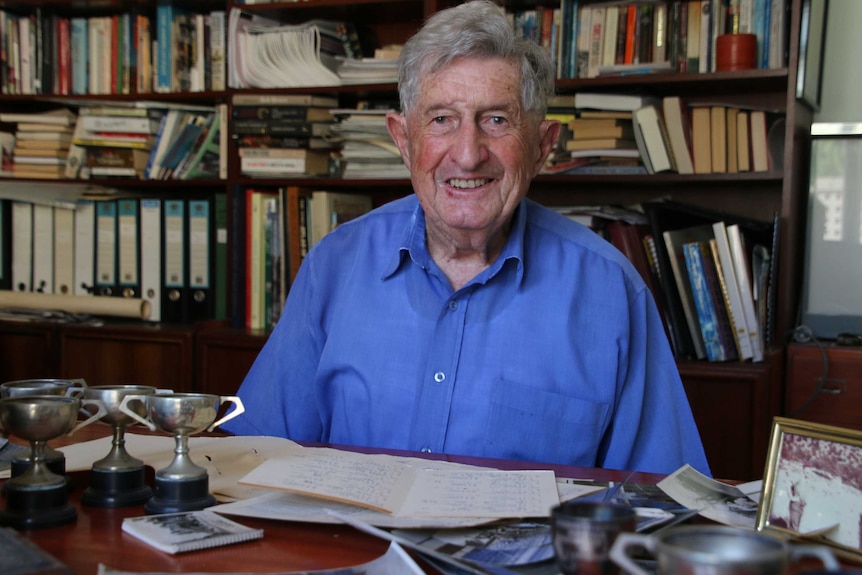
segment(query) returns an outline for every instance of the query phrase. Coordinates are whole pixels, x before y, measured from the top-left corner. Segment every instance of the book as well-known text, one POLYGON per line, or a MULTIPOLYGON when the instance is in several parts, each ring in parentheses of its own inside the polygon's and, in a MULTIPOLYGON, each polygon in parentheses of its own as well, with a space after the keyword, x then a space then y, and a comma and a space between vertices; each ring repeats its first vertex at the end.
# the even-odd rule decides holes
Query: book
POLYGON ((765 172, 769 170, 769 163, 767 133, 767 123, 766 112, 759 110, 753 110, 749 112, 750 127, 749 131, 750 139, 751 167, 752 171, 757 172, 765 172))
POLYGON ((694 173, 699 174, 708 174, 712 173, 712 154, 711 147, 712 145, 710 107, 694 107, 692 111, 692 150, 694 173))
POLYGON ((32 113, 20 113, 8 112, 0 113, 0 122, 7 123, 29 123, 48 124, 60 126, 73 126, 78 115, 66 108, 57 108, 46 112, 32 113))
POLYGON ((750 147, 749 124, 749 117, 748 112, 744 110, 740 110, 736 117, 737 125, 736 136, 737 134, 737 168, 738 172, 747 172, 751 170, 750 161, 750 147))
POLYGON ((341 224, 357 217, 371 210, 373 206, 371 195, 318 190, 313 192, 311 198, 311 244, 315 244, 325 235, 341 224))
POLYGON ((240 148, 240 171, 247 174, 294 174, 325 175, 329 168, 329 152, 324 150, 294 149, 274 149, 240 148))
POLYGON ((714 238, 711 242, 711 246, 722 289, 724 300, 740 359, 744 360, 753 359, 753 350, 751 338, 751 334, 743 307, 736 271, 730 249, 726 223, 717 221, 713 226, 714 238))
POLYGON ((726 130, 727 144, 726 148, 727 170, 728 173, 738 173, 738 137, 737 133, 738 127, 737 117, 740 111, 737 107, 727 107, 726 112, 727 116, 726 123, 726 130))
POLYGON ((329 96, 306 94, 237 94, 232 97, 233 106, 312 106, 328 108, 337 108, 339 104, 337 97, 333 96, 329 96))
POLYGON ((288 121, 305 122, 335 121, 335 117, 327 107, 296 105, 235 105, 232 109, 232 118, 236 120, 247 119, 288 122, 288 121))
POLYGON ((123 519, 121 530, 162 551, 172 554, 198 550, 249 541, 263 537, 263 530, 252 528, 205 509, 196 511, 129 517, 123 519))
POLYGON ((602 93, 578 92, 575 96, 575 107, 579 109, 582 108, 613 111, 623 111, 632 112, 647 105, 657 103, 656 98, 650 96, 626 94, 602 93))
POLYGON ((709 264, 712 260, 709 251, 708 242, 693 242, 683 245, 683 251, 687 270, 696 307, 697 315, 708 361, 725 361, 730 359, 729 351, 721 337, 718 313, 721 308, 716 303, 716 294, 711 285, 707 270, 709 264))
POLYGON ((640 133, 641 137, 638 141, 638 145, 642 158, 647 159, 644 163, 648 169, 649 173, 657 173, 669 171, 676 171, 676 166, 671 152, 663 119, 659 109, 654 105, 648 105, 635 111, 633 117, 636 128, 640 133))
POLYGON ((566 143, 566 151, 573 151, 603 149, 624 149, 633 150, 637 149, 636 142, 632 139, 610 138, 600 138, 596 139, 571 140, 566 143))
POLYGON ((726 125, 727 119, 726 107, 717 105, 709 107, 710 113, 710 135, 711 143, 710 147, 711 155, 711 173, 727 173, 727 129, 726 125))
POLYGON ((662 110, 673 159, 679 174, 694 174, 694 169, 691 151, 691 138, 690 123, 685 106, 680 98, 675 96, 669 96, 662 99, 662 110))

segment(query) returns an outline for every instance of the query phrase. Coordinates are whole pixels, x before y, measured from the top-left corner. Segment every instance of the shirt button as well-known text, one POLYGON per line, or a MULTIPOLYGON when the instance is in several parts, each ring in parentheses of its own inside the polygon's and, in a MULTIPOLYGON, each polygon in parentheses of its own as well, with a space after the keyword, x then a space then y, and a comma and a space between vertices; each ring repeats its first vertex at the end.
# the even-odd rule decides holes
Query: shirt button
POLYGON ((432 451, 430 447, 423 447, 421 450, 422 453, 431 453, 432 451))
POLYGON ((456 311, 458 308, 458 302, 453 300, 454 301, 450 301, 448 305, 450 311, 456 311))
POLYGON ((442 372, 438 372, 434 374, 434 378, 435 382, 440 383, 442 383, 445 379, 445 374, 442 372))

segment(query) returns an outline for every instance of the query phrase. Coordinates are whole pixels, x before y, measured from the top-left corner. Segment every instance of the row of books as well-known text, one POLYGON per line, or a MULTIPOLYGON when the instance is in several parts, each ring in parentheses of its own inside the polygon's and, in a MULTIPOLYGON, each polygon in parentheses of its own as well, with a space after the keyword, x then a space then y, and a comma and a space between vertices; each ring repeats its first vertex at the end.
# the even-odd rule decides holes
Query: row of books
POLYGON ((633 121, 641 155, 650 173, 670 171, 686 174, 704 174, 754 172, 764 172, 781 167, 784 117, 761 109, 748 109, 722 104, 688 105, 678 97, 664 97, 661 102, 643 107, 634 112, 633 121))
POLYGON ((236 191, 232 201, 232 261, 236 264, 232 272, 231 294, 234 326, 252 329, 271 329, 280 316, 289 287, 310 247, 339 225, 372 209, 371 195, 320 190, 309 192, 290 186, 277 189, 248 188, 236 191))
POLYGON ((775 258, 777 222, 761 222, 670 201, 645 202, 639 211, 621 211, 607 206, 557 208, 563 213, 584 223, 603 235, 630 259, 653 293, 675 353, 679 358, 694 358, 712 361, 762 361, 764 351, 771 342, 771 316, 774 299, 773 264, 775 258))
POLYGON ((0 234, 10 256, 4 259, 0 288, 23 292, 34 292, 93 297, 118 297, 142 299, 150 303, 149 321, 184 323, 226 317, 226 237, 227 221, 226 198, 222 194, 209 197, 197 196, 192 198, 124 197, 78 200, 73 206, 0 199, 0 234))
POLYGON ((57 179, 62 178, 98 179, 103 178, 159 179, 188 180, 226 178, 225 151, 227 144, 227 133, 222 127, 227 111, 227 105, 201 106, 157 104, 149 102, 105 103, 81 106, 76 112, 64 107, 37 113, 0 113, 0 121, 15 124, 11 174, 16 177, 57 179))
POLYGON ((609 74, 662 72, 701 73, 716 71, 716 38, 723 34, 750 33, 756 36, 758 45, 756 63, 759 68, 780 68, 786 65, 787 37, 788 33, 787 0, 748 0, 616 1, 588 3, 577 0, 560 0, 559 7, 538 7, 510 12, 510 18, 520 34, 541 44, 555 62, 558 78, 588 78, 609 74))
POLYGON ((649 173, 676 172, 682 174, 700 174, 758 172, 782 169, 784 115, 762 109, 744 108, 715 101, 688 102, 677 96, 657 97, 619 94, 579 93, 574 96, 557 96, 549 110, 547 118, 559 120, 563 126, 560 137, 545 169, 546 173, 596 173, 595 168, 606 168, 614 173, 649 173))
POLYGON ((175 7, 169 2, 161 2, 153 14, 131 11, 103 16, 66 17, 55 14, 45 14, 40 7, 29 13, 16 13, 0 9, 0 48, 6 56, 0 60, 0 87, 5 94, 55 94, 59 95, 114 94, 224 90, 226 85, 226 11, 195 12, 175 7))

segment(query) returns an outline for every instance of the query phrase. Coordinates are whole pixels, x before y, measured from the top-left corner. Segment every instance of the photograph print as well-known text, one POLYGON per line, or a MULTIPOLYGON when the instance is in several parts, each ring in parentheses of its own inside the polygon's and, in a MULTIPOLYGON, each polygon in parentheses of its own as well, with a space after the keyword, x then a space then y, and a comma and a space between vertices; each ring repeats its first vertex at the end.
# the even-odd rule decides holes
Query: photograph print
POLYGON ((775 418, 770 446, 762 500, 758 515, 757 529, 799 534, 833 546, 852 555, 862 557, 862 473, 862 432, 785 418, 775 418))

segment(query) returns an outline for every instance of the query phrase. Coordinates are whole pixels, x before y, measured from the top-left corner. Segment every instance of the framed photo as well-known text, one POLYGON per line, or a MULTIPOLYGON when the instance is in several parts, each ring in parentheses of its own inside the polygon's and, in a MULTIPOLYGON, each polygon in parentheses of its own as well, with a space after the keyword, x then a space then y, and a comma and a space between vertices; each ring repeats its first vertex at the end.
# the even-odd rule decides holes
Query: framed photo
POLYGON ((821 91, 821 82, 828 0, 803 0, 802 5, 796 90, 797 99, 804 101, 815 111, 819 110, 821 91))
POLYGON ((759 531, 773 531, 780 534, 800 536, 813 542, 829 545, 838 553, 856 560, 862 559, 862 473, 862 432, 848 429, 785 418, 774 418, 761 499, 755 524, 759 531))

